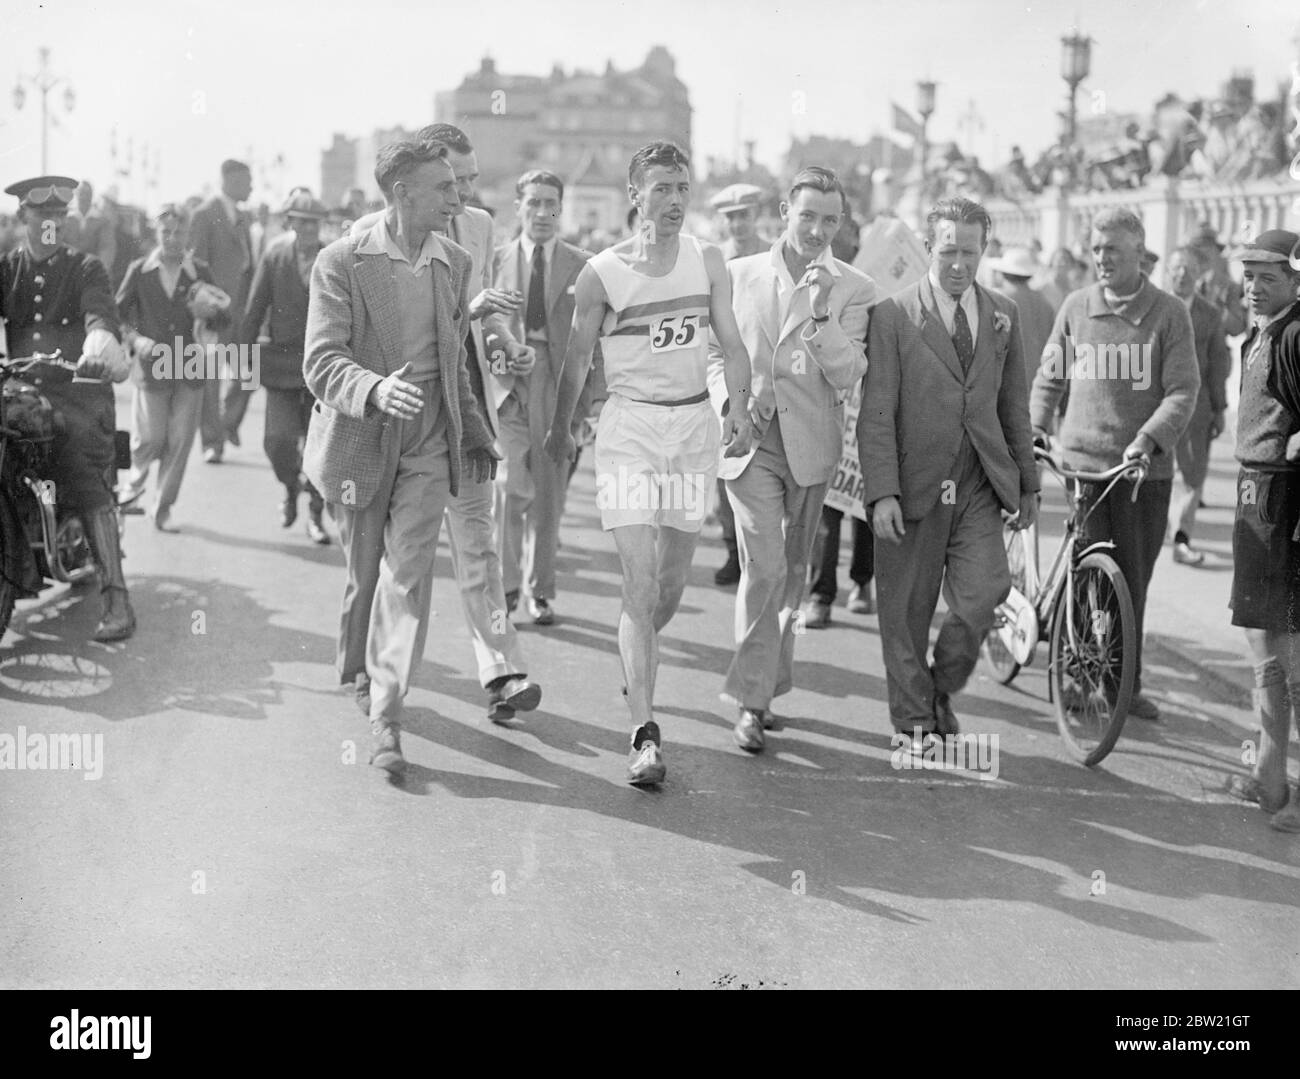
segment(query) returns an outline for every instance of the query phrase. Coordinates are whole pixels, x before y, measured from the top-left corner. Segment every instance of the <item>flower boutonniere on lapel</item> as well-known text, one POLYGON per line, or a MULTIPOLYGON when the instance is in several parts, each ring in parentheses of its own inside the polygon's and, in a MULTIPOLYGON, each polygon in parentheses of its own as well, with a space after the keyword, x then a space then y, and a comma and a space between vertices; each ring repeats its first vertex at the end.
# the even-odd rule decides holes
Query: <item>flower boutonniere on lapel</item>
POLYGON ((1001 311, 994 312, 994 324, 995 332, 1001 334, 1009 334, 1011 323, 1011 319, 1009 315, 1001 311))

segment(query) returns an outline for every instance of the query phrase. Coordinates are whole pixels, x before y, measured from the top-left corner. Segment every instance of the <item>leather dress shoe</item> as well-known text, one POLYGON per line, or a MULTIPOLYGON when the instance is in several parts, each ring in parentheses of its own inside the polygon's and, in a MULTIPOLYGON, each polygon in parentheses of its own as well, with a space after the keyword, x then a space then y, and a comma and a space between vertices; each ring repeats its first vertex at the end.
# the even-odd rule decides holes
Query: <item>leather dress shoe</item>
POLYGON ((741 580, 741 568, 737 552, 731 552, 723 566, 715 572, 714 581, 717 586, 724 587, 736 584, 741 580))
POLYGON ((363 673, 357 675, 355 680, 354 697, 357 706, 364 716, 369 717, 370 709, 370 681, 369 676, 363 673))
POLYGON ((222 464, 223 456, 221 449, 209 448, 203 452, 203 459, 205 463, 212 464, 222 464))
POLYGON ((281 524, 282 528, 291 528, 298 518, 298 497, 296 493, 285 497, 280 504, 281 524))
POLYGON ((323 546, 330 545, 331 541, 329 534, 325 529, 319 513, 315 512, 309 514, 306 524, 306 532, 313 543, 323 546))
POLYGON ((517 711, 533 711, 539 706, 542 695, 542 690, 539 684, 527 681, 522 675, 493 681, 489 690, 488 719, 498 723, 514 718, 517 711))
POLYGON ((805 628, 818 629, 828 627, 831 623, 831 606, 817 597, 806 601, 801 611, 805 628))
POLYGON ((936 691, 934 701, 934 711, 936 723, 935 733, 943 737, 954 736, 960 732, 959 723, 951 705, 950 695, 936 691))
POLYGON ((1129 716, 1149 722, 1154 722, 1160 720, 1160 711, 1158 706, 1149 698, 1135 691, 1132 696, 1128 711, 1129 716))
POLYGON ((733 734, 738 747, 753 753, 761 752, 765 747, 764 724, 764 710, 756 709, 742 708, 738 720, 733 729, 733 734))
POLYGON ((555 613, 548 600, 543 598, 529 600, 529 611, 533 621, 536 625, 547 626, 554 624, 555 620, 555 613))
POLYGON ((849 595, 847 602, 847 609, 850 613, 870 615, 877 613, 877 607, 872 585, 869 581, 866 585, 855 585, 849 595))
POLYGON ((136 628, 136 620, 126 589, 112 587, 103 589, 104 603, 103 615, 93 635, 94 640, 100 642, 112 642, 126 639, 132 636, 136 628))
POLYGON ((399 775, 404 771, 407 763, 401 751, 400 738, 400 727, 394 723, 371 722, 372 737, 371 752, 369 763, 388 772, 392 775, 399 775))

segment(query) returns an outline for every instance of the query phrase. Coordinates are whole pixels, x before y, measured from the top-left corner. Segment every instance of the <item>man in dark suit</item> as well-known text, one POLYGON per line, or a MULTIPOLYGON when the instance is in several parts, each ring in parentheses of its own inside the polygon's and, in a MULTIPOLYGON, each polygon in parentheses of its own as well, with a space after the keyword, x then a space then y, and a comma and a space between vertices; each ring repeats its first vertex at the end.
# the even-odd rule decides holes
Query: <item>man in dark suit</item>
POLYGON ((1205 553, 1191 546, 1191 536, 1207 473, 1211 444, 1224 430, 1227 404, 1226 383, 1231 367, 1231 358, 1226 344, 1223 311, 1197 292, 1197 283, 1204 265, 1196 248, 1184 245, 1170 253, 1166 274, 1169 290, 1186 304, 1192 319, 1193 337, 1200 375, 1200 389, 1192 417, 1176 448, 1176 460, 1180 477, 1171 506, 1169 527, 1173 532, 1173 557, 1175 562, 1190 565, 1202 565, 1205 553))
MULTIPOLYGON (((556 593, 555 559, 568 475, 568 462, 555 462, 544 450, 544 442, 554 416, 560 370, 564 360, 574 308, 575 281, 590 254, 560 239, 558 224, 565 186, 556 174, 533 169, 519 177, 515 205, 522 231, 517 239, 496 250, 496 287, 524 297, 508 322, 511 337, 535 351, 536 363, 529 375, 513 374, 499 362, 494 365, 488 390, 498 417, 504 461, 497 478, 497 514, 504 586, 510 606, 526 585, 529 613, 537 625, 551 625, 555 619, 551 603, 556 593)), ((592 394, 590 379, 574 415, 580 420, 587 416, 592 394)))
MULTIPOLYGON (((251 193, 251 172, 245 163, 227 159, 221 166, 221 192, 204 202, 194 213, 191 226, 192 251, 195 257, 208 265, 217 286, 230 297, 232 312, 244 312, 254 267, 248 216, 237 208, 251 193)), ((249 393, 237 379, 229 379, 222 402, 219 381, 213 379, 206 384, 200 432, 205 462, 221 463, 225 442, 239 446, 238 428, 246 410, 249 393)), ((236 316, 219 335, 221 344, 238 343, 242 322, 236 316)))
POLYGON ((857 428, 865 502, 872 510, 879 617, 892 726, 913 738, 914 750, 932 733, 944 736, 959 732, 950 696, 962 689, 974 667, 980 644, 1011 584, 1002 538, 1002 511, 1015 515, 1016 528, 1026 528, 1036 516, 1039 481, 1033 457, 1019 316, 1014 303, 974 282, 992 224, 981 205, 960 197, 940 201, 929 213, 927 247, 932 261, 926 278, 875 307, 868 336, 868 364, 857 428), (930 625, 942 585, 949 612, 935 644, 932 664, 926 661, 930 625))
POLYGON ((329 214, 324 204, 304 192, 291 197, 282 212, 287 231, 273 240, 258 263, 244 317, 242 340, 257 341, 262 323, 269 316, 269 343, 260 347, 260 380, 267 394, 263 447, 277 478, 286 491, 281 506, 281 526, 289 529, 297 519, 299 494, 305 486, 309 500, 307 532, 314 544, 327 545, 330 541, 322 520, 324 501, 314 486, 302 477, 302 443, 305 438, 313 400, 305 385, 302 368, 311 271, 320 249, 320 226, 329 214))

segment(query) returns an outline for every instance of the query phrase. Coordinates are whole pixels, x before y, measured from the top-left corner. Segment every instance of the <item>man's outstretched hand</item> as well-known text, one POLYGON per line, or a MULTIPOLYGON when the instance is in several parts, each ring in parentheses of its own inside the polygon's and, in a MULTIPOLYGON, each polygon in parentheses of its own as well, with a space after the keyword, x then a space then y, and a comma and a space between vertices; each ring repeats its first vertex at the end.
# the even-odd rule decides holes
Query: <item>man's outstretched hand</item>
POLYGON ((405 381, 405 377, 411 373, 412 364, 408 361, 399 369, 376 384, 370 394, 371 403, 382 412, 395 417, 406 419, 414 418, 424 406, 424 392, 419 386, 405 381))

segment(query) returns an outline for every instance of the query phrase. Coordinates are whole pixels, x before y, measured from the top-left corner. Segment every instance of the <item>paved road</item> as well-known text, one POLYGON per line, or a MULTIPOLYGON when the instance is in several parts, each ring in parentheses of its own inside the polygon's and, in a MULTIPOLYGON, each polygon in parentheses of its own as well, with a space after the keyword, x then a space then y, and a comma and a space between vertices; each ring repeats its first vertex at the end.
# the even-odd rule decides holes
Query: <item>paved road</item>
POLYGON ((541 709, 510 729, 488 724, 443 547, 429 649, 408 704, 409 780, 396 787, 365 763, 365 723, 334 685, 332 653, 342 556, 276 524, 277 488, 256 443, 262 424, 259 397, 246 425, 246 444, 217 469, 194 460, 175 518, 184 533, 162 536, 137 517, 129 523, 127 568, 141 630, 122 646, 87 643, 96 605, 59 592, 27 605, 0 647, 0 733, 102 735, 102 777, 89 781, 76 771, 0 770, 0 983, 9 986, 570 986, 1177 987, 1300 986, 1300 844, 1216 792, 1238 761, 1240 712, 1197 704, 1197 675, 1172 650, 1150 658, 1150 683, 1169 707, 1160 725, 1131 725, 1103 767, 1086 771, 1067 758, 1048 709, 1041 660, 1007 689, 980 678, 957 703, 966 731, 998 736, 998 776, 893 770, 876 618, 837 613, 833 627, 799 641, 798 690, 779 702, 784 724, 758 759, 736 750, 718 691, 729 655, 732 595, 711 586, 718 546, 702 546, 680 614, 663 639, 659 708, 670 778, 658 793, 625 785, 626 721, 615 638, 620 575, 612 542, 597 529, 590 470, 578 473, 561 558, 560 623, 549 629, 521 626, 533 673, 546 687, 541 709))

